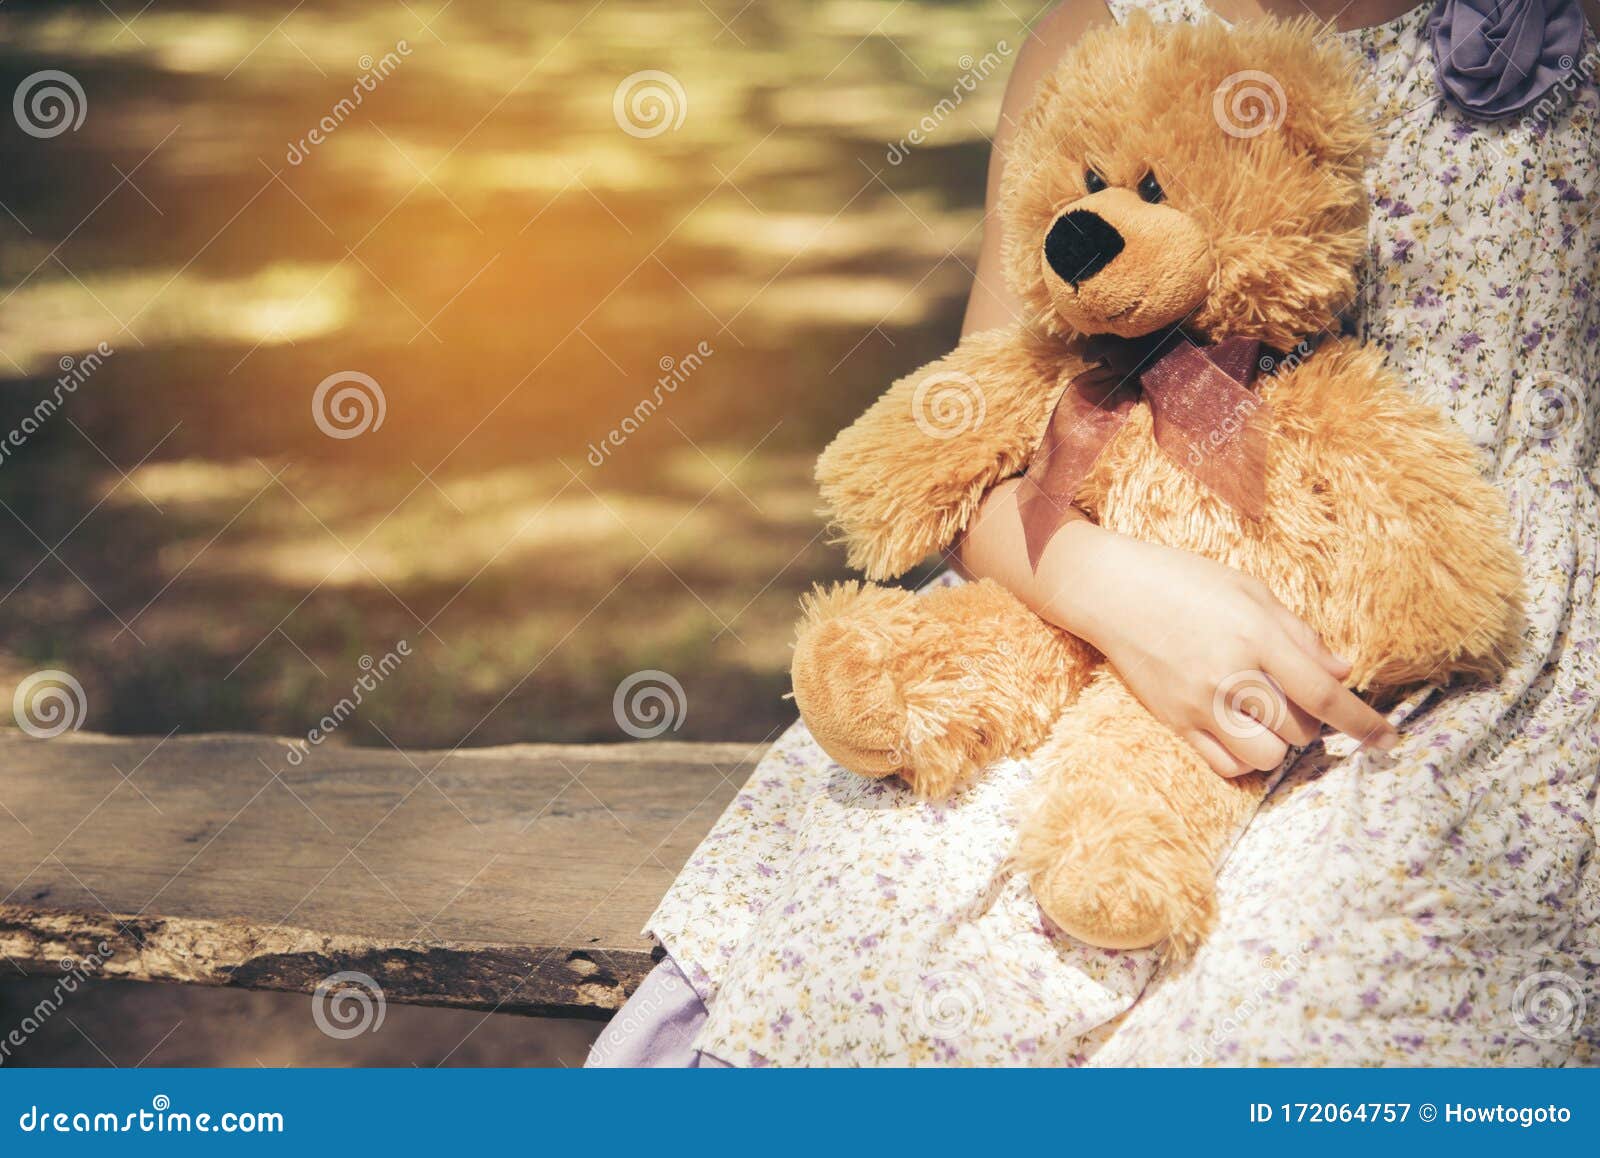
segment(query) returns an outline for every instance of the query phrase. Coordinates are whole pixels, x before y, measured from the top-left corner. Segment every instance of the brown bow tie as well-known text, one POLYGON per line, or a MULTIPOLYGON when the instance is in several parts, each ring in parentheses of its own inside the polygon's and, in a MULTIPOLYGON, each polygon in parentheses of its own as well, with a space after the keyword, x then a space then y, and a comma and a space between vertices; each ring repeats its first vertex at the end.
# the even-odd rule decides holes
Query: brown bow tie
POLYGON ((1232 338, 1204 347, 1176 331, 1142 339, 1094 338, 1084 347, 1084 356, 1094 364, 1070 379, 1055 407, 1045 434, 1025 474, 1019 505, 1031 565, 1036 570, 1046 544, 1064 521, 1085 478, 1141 398, 1150 407, 1155 441, 1163 453, 1239 513, 1258 520, 1264 513, 1269 411, 1253 389, 1261 344, 1253 339, 1232 338))

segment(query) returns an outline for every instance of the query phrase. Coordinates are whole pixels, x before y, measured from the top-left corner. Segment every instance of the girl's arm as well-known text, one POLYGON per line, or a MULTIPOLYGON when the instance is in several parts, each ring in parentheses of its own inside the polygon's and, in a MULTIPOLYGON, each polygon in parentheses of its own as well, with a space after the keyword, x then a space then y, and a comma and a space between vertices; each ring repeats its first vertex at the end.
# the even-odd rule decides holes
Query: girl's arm
MULTIPOLYGON (((1324 723, 1383 749, 1399 739, 1384 719, 1341 685, 1350 664, 1328 652, 1312 630, 1280 604, 1263 585, 1233 569, 1189 553, 1120 536, 1080 516, 1062 527, 1048 545, 1036 573, 1030 568, 1016 505, 1016 480, 990 489, 958 546, 957 563, 968 576, 994 579, 1049 621, 1096 645, 1147 709, 1191 742, 1217 773, 1230 776, 1277 767, 1290 745, 1310 742, 1324 723), (1288 698, 1288 722, 1276 731, 1244 736, 1218 718, 1217 693, 1232 677, 1260 671, 1272 676, 1288 698)), ((1038 22, 1019 55, 1005 94, 988 175, 988 214, 964 334, 1015 324, 1024 319, 1021 305, 1003 281, 1000 230, 994 219, 1000 176, 1015 123, 1040 80, 1086 28, 1110 20, 1101 0, 1068 0, 1038 22)))

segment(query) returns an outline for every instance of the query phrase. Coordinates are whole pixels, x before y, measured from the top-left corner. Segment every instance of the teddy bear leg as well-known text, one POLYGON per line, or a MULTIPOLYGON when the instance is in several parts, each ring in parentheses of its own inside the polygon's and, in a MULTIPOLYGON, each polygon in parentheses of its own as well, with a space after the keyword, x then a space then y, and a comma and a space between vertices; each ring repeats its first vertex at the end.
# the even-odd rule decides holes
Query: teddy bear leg
POLYGON ((924 797, 941 798, 953 792, 963 778, 1002 756, 1018 754, 1037 743, 1084 683, 1097 656, 1087 644, 1047 624, 1002 587, 988 580, 917 594, 852 582, 814 591, 805 601, 792 667, 794 695, 814 739, 837 763, 864 776, 900 775, 924 797))
POLYGON ((1147 947, 1166 940, 1177 957, 1189 956, 1209 929, 1215 913, 1214 872, 1222 852, 1264 796, 1269 776, 1258 773, 1230 780, 1216 774, 1186 742, 1147 711, 1118 678, 1108 671, 1093 680, 1032 759, 1038 774, 1038 796, 1019 833, 1018 859, 1044 912, 1067 933, 1097 947, 1124 949, 1147 947))

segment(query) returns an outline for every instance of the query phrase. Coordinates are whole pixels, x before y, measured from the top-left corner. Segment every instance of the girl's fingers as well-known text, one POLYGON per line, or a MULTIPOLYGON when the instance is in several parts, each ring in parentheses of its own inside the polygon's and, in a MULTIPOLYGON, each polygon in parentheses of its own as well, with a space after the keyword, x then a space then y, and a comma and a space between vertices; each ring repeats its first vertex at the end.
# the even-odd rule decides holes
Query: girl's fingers
MULTIPOLYGON (((1288 745, 1302 746, 1317 738, 1322 731, 1321 722, 1291 701, 1277 681, 1268 671, 1252 669, 1236 673, 1220 682, 1213 696, 1209 721, 1202 725, 1236 756, 1248 761, 1259 771, 1281 762, 1283 748, 1288 745)), ((1285 639, 1280 646, 1280 650, 1295 651, 1294 645, 1285 639)))
POLYGON ((1398 734, 1384 717, 1345 688, 1318 663, 1298 648, 1286 646, 1267 670, 1276 679, 1291 702, 1313 717, 1365 744, 1388 752, 1399 740, 1398 734))
POLYGON ((1219 743, 1242 765, 1245 772, 1270 770, 1280 766, 1287 754, 1287 743, 1264 725, 1246 716, 1232 715, 1226 719, 1218 720, 1210 734, 1219 743))
POLYGON ((1302 747, 1311 743, 1321 734, 1322 728, 1321 722, 1292 702, 1285 702, 1281 720, 1276 722, 1273 731, 1290 746, 1302 747))
POLYGON ((1334 678, 1341 681, 1350 675, 1352 666, 1350 662, 1329 650, 1315 631, 1287 609, 1280 609, 1279 622, 1294 643, 1313 658, 1334 678))
POLYGON ((1238 759, 1213 737, 1208 733, 1201 731, 1189 731, 1184 733, 1184 737, 1212 769, 1216 773, 1229 779, 1252 772, 1254 770, 1238 759))

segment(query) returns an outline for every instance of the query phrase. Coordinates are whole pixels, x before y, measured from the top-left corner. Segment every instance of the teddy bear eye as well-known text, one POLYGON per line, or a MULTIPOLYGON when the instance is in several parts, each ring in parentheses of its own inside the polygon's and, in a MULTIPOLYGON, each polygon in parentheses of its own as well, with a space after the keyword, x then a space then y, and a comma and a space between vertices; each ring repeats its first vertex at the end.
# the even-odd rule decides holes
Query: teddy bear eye
POLYGON ((1084 183, 1088 193, 1094 194, 1107 188, 1108 182, 1097 172, 1091 168, 1084 171, 1084 183))
POLYGON ((1147 172, 1137 186, 1137 191, 1140 197, 1145 201, 1152 204, 1161 202, 1164 198, 1164 193, 1153 172, 1147 172))

